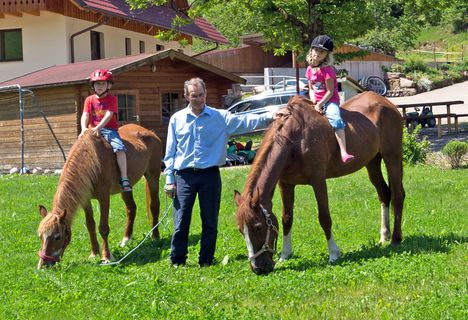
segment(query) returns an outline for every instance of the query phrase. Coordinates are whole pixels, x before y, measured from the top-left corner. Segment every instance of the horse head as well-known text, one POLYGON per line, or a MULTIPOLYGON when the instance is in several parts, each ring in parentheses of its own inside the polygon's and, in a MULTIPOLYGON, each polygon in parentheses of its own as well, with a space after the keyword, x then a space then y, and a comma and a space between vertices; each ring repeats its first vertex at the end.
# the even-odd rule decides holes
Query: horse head
POLYGON ((274 214, 263 207, 260 203, 260 198, 258 190, 251 196, 244 197, 236 190, 234 198, 237 205, 237 221, 238 229, 243 235, 246 242, 250 264, 252 271, 259 275, 268 273, 274 270, 275 263, 273 260, 273 255, 276 251, 276 243, 278 236, 278 221, 274 214))
POLYGON ((42 206, 39 206, 39 213, 43 218, 38 227, 38 235, 41 240, 41 248, 38 253, 39 257, 38 268, 40 270, 43 266, 48 267, 55 265, 56 262, 59 262, 65 250, 71 239, 71 230, 65 218, 66 216, 66 210, 59 212, 47 212, 46 208, 42 206))

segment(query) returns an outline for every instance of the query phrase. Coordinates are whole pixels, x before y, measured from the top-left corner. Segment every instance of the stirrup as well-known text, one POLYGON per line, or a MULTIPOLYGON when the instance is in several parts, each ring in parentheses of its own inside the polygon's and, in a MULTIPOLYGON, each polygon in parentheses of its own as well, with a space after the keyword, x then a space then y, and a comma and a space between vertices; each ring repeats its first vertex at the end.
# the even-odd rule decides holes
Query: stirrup
POLYGON ((119 185, 120 183, 122 190, 122 192, 131 192, 132 190, 132 188, 128 179, 120 179, 119 185))

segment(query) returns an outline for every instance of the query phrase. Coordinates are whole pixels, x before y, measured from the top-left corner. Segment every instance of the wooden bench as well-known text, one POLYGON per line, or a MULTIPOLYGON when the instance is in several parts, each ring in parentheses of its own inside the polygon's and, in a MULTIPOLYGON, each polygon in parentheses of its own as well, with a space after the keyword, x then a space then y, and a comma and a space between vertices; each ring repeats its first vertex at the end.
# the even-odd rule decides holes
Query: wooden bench
POLYGON ((405 119, 411 119, 414 117, 408 117, 405 111, 409 108, 421 108, 425 107, 446 106, 446 113, 429 115, 430 116, 424 115, 419 116, 419 118, 433 118, 437 119, 437 123, 438 137, 440 138, 442 135, 442 118, 447 118, 447 130, 449 134, 452 130, 451 125, 451 119, 453 116, 454 120, 455 132, 458 132, 458 118, 460 117, 467 116, 467 114, 458 114, 452 113, 450 109, 452 105, 464 104, 464 101, 460 100, 456 100, 452 101, 430 102, 421 103, 403 104, 397 105, 397 107, 402 109, 403 116, 405 119))
POLYGON ((456 133, 458 128, 457 119, 457 114, 453 113, 449 114, 445 114, 427 115, 421 115, 417 117, 418 118, 412 117, 404 116, 405 122, 405 124, 407 119, 430 119, 432 118, 437 119, 437 134, 439 138, 442 136, 442 121, 440 121, 444 118, 450 119, 452 117, 455 119, 454 124, 455 122, 455 127, 456 133))
POLYGON ((468 117, 468 113, 464 114, 455 114, 454 119, 455 134, 456 133, 460 132, 459 131, 458 126, 458 118, 464 117, 468 117))

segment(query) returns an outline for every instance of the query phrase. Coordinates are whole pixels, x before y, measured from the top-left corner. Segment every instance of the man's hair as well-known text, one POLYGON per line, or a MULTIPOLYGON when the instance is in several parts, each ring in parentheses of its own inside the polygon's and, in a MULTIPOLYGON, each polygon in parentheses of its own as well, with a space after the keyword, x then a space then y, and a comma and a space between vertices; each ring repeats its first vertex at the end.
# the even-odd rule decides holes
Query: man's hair
POLYGON ((189 92, 188 87, 191 86, 201 86, 203 89, 205 93, 206 91, 206 87, 205 83, 201 78, 198 77, 192 78, 184 82, 184 95, 188 96, 189 92))

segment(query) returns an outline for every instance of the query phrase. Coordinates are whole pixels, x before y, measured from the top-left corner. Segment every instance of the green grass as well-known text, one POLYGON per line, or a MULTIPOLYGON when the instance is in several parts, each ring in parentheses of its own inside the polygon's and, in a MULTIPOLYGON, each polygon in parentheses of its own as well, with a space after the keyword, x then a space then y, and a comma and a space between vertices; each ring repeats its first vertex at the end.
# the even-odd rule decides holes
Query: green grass
POLYGON ((416 41, 415 49, 418 49, 426 51, 431 51, 435 48, 435 52, 450 52, 456 54, 448 54, 436 53, 435 55, 431 52, 403 51, 396 54, 397 58, 404 60, 413 55, 419 56, 427 62, 434 62, 434 58, 438 62, 461 62, 462 60, 466 61, 468 53, 468 32, 463 32, 455 34, 450 31, 452 27, 448 26, 444 27, 438 26, 436 27, 429 27, 421 31, 416 41))
MULTIPOLYGON (((37 206, 43 204, 50 209, 58 178, 42 176, 0 176, 0 230, 1 256, 0 281, 2 288, 0 295, 0 319, 387 319, 466 319, 468 300, 468 221, 466 213, 468 206, 468 170, 446 170, 425 166, 405 167, 406 198, 403 225, 403 243, 397 247, 377 244, 379 237, 379 205, 376 194, 364 171, 328 182, 329 197, 335 238, 343 253, 342 259, 334 266, 327 263, 326 241, 317 219, 317 209, 311 187, 298 186, 296 197, 296 212, 293 229, 293 259, 277 265, 275 272, 265 276, 256 276, 249 270, 244 240, 236 229, 234 214, 233 189, 242 190, 249 167, 222 170, 223 188, 216 259, 229 258, 225 267, 220 262, 210 268, 198 269, 197 262, 200 233, 200 218, 196 204, 191 230, 188 266, 174 269, 169 266, 169 250, 172 221, 161 232, 162 238, 158 241, 147 241, 121 265, 112 267, 99 265, 96 260, 88 260, 89 244, 82 211, 78 211, 73 227, 73 237, 61 264, 49 270, 36 270, 40 242, 35 233, 40 219, 37 206)), ((135 227, 135 239, 126 249, 117 247, 122 236, 125 216, 122 199, 112 197, 110 245, 116 258, 121 257, 135 245, 149 229, 144 212, 143 184, 139 182, 134 191, 140 208, 135 227)), ((279 192, 275 192, 274 207, 277 216, 281 209, 279 192)), ((162 213, 168 203, 162 196, 162 213)))

